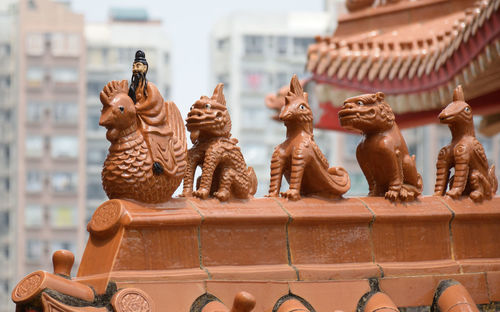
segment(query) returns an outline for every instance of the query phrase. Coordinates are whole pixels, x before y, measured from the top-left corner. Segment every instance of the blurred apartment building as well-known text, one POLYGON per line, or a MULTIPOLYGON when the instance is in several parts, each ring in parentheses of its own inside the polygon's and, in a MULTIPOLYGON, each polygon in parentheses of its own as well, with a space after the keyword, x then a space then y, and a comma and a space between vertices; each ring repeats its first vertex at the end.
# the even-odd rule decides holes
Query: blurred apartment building
POLYGON ((16 67, 15 52, 16 36, 15 27, 17 20, 14 7, 10 1, 0 2, 0 268, 0 311, 13 310, 14 306, 10 302, 9 292, 15 280, 15 247, 16 243, 15 236, 15 208, 16 196, 15 191, 16 169, 16 156, 15 152, 16 140, 15 122, 17 97, 15 85, 16 67))
POLYGON ((80 256, 85 236, 84 215, 85 205, 85 117, 85 49, 83 16, 71 12, 67 5, 46 0, 2 1, 0 8, 0 53, 1 57, 0 76, 0 88, 2 96, 0 102, 0 255, 0 311, 13 310, 9 291, 21 276, 36 269, 50 269, 52 252, 58 249, 68 249, 80 256))
MULTIPOLYGON (((273 113, 264 104, 265 95, 278 91, 283 85, 288 85, 293 74, 297 74, 301 78, 305 77, 305 67, 308 45, 313 42, 316 35, 326 34, 333 31, 330 14, 321 12, 299 13, 263 14, 235 13, 219 21, 211 32, 210 45, 211 60, 210 85, 214 88, 218 82, 224 82, 224 91, 228 108, 231 114, 233 136, 237 138, 248 165, 254 167, 259 183, 257 197, 267 194, 270 176, 270 160, 275 146, 285 140, 285 128, 283 124, 270 120, 273 113)), ((315 130, 315 139, 330 160, 332 151, 330 142, 334 140, 335 134, 315 130)))
POLYGON ((17 179, 17 273, 21 275, 42 268, 51 270, 51 256, 54 251, 60 249, 68 249, 75 253, 76 259, 80 258, 85 236, 84 212, 85 204, 85 66, 86 54, 84 32, 84 16, 71 12, 67 4, 44 0, 18 1, 19 28, 17 80, 18 87, 16 123, 17 147, 17 179))
POLYGON ((86 178, 87 186, 86 200, 87 208, 85 223, 89 220, 96 208, 107 199, 101 184, 101 169, 109 147, 105 135, 106 129, 99 126, 100 113, 102 105, 99 99, 99 94, 107 83, 112 80, 130 80, 132 73, 132 65, 136 52, 139 48, 145 52, 149 67, 147 78, 157 86, 165 100, 169 99, 171 92, 170 43, 162 25, 161 21, 150 19, 146 10, 139 8, 135 9, 115 8, 109 12, 109 21, 104 23, 90 23, 85 26, 85 34, 87 42, 87 80, 86 84, 87 126, 86 130, 87 146, 86 156, 87 168, 86 178))

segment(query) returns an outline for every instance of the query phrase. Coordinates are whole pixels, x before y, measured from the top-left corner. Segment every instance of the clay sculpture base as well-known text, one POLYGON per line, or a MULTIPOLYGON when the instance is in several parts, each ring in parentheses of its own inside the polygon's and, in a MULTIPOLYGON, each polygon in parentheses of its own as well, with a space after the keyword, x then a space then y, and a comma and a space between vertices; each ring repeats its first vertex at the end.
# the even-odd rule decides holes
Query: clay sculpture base
POLYGON ((93 287, 97 297, 105 293, 110 282, 116 283, 117 289, 136 289, 147 304, 155 305, 157 311, 189 311, 196 299, 205 294, 213 295, 230 308, 237 292, 246 291, 256 298, 255 311, 271 311, 281 297, 291 294, 302 299, 317 311, 354 311, 361 297, 371 290, 370 283, 377 281, 380 288, 399 307, 431 306, 436 288, 440 281, 450 279, 460 282, 468 291, 476 304, 487 304, 500 301, 500 252, 498 236, 491 233, 500 233, 500 196, 476 205, 468 198, 457 200, 441 197, 422 197, 411 203, 392 203, 379 196, 336 200, 306 198, 297 202, 276 198, 265 198, 221 203, 217 200, 175 199, 162 206, 146 206, 122 200, 109 200, 98 208, 88 226, 90 236, 75 282, 93 287))

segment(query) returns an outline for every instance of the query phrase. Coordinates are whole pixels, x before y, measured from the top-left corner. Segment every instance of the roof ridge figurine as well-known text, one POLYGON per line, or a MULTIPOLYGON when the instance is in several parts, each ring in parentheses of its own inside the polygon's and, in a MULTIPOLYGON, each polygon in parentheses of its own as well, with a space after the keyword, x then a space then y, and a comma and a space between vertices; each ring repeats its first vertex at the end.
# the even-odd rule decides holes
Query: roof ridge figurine
POLYGON ((154 84, 147 81, 146 77, 148 66, 144 53, 138 50, 133 65, 133 74, 130 89, 126 80, 109 82, 100 94, 100 99, 103 105, 99 124, 107 129, 106 137, 111 143, 102 173, 102 181, 104 190, 110 199, 129 199, 145 203, 159 203, 167 201, 180 184, 186 167, 186 156, 187 152, 185 131, 182 118, 178 109, 173 102, 165 102, 157 88, 154 84))
POLYGON ((456 199, 463 195, 468 195, 474 202, 479 202, 485 199, 491 199, 497 190, 498 184, 497 178, 495 174, 495 165, 488 167, 488 161, 483 146, 476 137, 474 127, 472 109, 465 101, 462 86, 460 85, 454 90, 453 101, 444 108, 439 115, 440 123, 448 125, 452 135, 451 143, 440 150, 436 165, 437 171, 434 195, 441 196, 446 195, 452 198, 456 199), (454 176, 450 177, 450 169, 455 168, 454 176), (448 185, 450 190, 446 190, 448 185))
POLYGON ((271 177, 268 197, 278 197, 283 174, 289 183, 289 189, 280 195, 291 200, 299 200, 301 195, 306 196, 315 195, 325 197, 338 198, 350 189, 350 179, 348 174, 342 167, 329 167, 328 161, 314 141, 313 128, 313 115, 308 103, 307 93, 302 88, 296 75, 290 81, 290 89, 285 98, 285 103, 278 118, 284 122, 287 129, 286 140, 275 148, 271 162, 271 177))
POLYGON ((223 83, 219 83, 214 90, 212 97, 203 96, 193 104, 186 120, 186 127, 191 132, 190 136, 193 146, 188 152, 188 165, 185 173, 182 197, 189 197, 193 196, 203 199, 213 196, 222 201, 226 201, 232 197, 245 199, 255 194, 257 187, 257 179, 253 167, 247 167, 240 149, 237 145, 238 140, 231 137, 231 121, 223 91, 223 83), (193 192, 194 177, 197 166, 202 167, 202 173, 196 186, 197 190, 193 192))
POLYGON ((373 94, 366 94, 346 99, 342 108, 338 113, 341 126, 347 129, 363 133, 364 137, 357 148, 356 155, 358 162, 367 180, 369 188, 369 196, 383 196, 392 201, 411 201, 421 194, 423 186, 421 175, 416 171, 415 156, 410 156, 406 143, 395 121, 395 116, 389 104, 385 102, 385 95, 381 91, 373 94))

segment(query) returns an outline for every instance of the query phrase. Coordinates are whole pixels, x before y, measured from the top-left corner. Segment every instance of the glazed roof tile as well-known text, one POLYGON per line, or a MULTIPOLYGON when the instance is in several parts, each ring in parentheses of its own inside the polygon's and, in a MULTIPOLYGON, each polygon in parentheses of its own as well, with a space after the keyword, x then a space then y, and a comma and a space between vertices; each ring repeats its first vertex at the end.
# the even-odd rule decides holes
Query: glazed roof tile
MULTIPOLYGON (((428 76, 425 81, 419 81, 417 89, 425 89, 441 84, 468 65, 473 58, 481 54, 483 48, 500 35, 500 16, 499 12, 500 0, 484 0, 474 2, 463 10, 444 12, 441 16, 425 19, 413 19, 406 23, 382 26, 375 29, 368 27, 366 31, 354 32, 341 30, 342 24, 335 35, 327 37, 316 37, 316 43, 309 46, 307 69, 321 79, 358 90, 378 88, 383 89, 391 89, 395 93, 417 92, 415 84, 407 82, 419 80, 424 76, 428 76), (466 47, 466 54, 460 47, 466 47)), ((353 15, 361 13, 353 13, 349 24, 363 24, 362 18, 353 15)), ((421 6, 447 1, 419 1, 421 6)), ((487 48, 485 57, 491 60, 491 49, 487 48)), ((472 71, 478 70, 472 67, 472 71)))

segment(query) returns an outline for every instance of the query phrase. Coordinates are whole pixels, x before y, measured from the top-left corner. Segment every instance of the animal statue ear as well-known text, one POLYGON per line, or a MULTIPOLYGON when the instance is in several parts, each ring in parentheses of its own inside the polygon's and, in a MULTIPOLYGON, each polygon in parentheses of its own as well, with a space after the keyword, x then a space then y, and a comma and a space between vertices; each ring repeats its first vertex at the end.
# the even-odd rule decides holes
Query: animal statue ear
POLYGON ((380 101, 385 99, 385 94, 382 92, 377 92, 376 95, 377 100, 378 100, 380 101))
POLYGON ((290 85, 290 92, 298 96, 302 96, 303 94, 303 89, 300 83, 296 74, 294 74, 291 80, 290 85))
POLYGON ((214 90, 212 97, 212 99, 216 100, 216 102, 221 104, 225 106, 226 104, 225 97, 223 93, 223 89, 224 85, 223 83, 219 83, 214 90))
POLYGON ((308 103, 308 93, 307 92, 303 92, 306 103, 308 103))
POLYGON ((460 85, 458 85, 454 91, 453 96, 453 101, 460 101, 464 102, 465 100, 462 86, 460 85))

